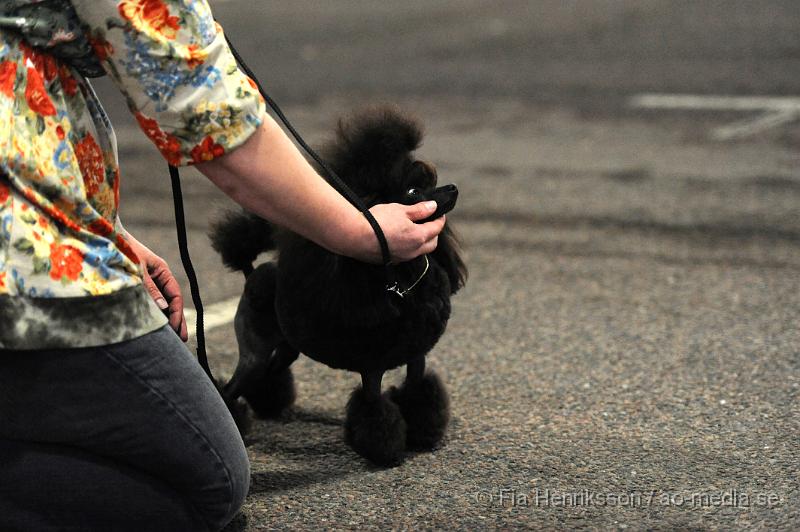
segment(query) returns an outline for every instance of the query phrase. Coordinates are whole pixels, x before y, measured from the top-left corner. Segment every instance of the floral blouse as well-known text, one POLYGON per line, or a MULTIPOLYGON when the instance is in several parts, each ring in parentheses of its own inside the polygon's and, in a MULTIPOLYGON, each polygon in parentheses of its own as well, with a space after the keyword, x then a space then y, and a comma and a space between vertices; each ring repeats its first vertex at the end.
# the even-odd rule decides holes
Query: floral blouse
MULTIPOLYGON (((0 349, 32 349, 104 345, 136 337, 163 326, 167 322, 144 289, 139 261, 117 223, 120 178, 115 137, 108 119, 87 80, 78 71, 41 50, 30 47, 16 33, 0 30, 0 349)), ((205 0, 73 0, 73 6, 97 58, 120 89, 139 125, 171 165, 185 165, 213 159, 239 146, 256 130, 264 115, 264 103, 251 80, 239 71, 205 0)))

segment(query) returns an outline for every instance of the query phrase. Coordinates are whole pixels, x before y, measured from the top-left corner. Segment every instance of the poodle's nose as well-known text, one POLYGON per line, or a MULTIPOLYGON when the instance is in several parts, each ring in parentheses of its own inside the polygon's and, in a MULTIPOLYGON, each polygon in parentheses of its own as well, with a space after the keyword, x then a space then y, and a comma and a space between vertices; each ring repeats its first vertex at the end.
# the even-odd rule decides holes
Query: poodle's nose
POLYGON ((437 197, 437 201, 450 201, 454 202, 458 195, 458 187, 454 184, 449 184, 436 188, 435 194, 437 197))
POLYGON ((455 184, 448 184, 437 188, 434 194, 434 197, 440 205, 437 211, 441 210, 440 214, 444 214, 453 208, 458 196, 458 190, 455 184))

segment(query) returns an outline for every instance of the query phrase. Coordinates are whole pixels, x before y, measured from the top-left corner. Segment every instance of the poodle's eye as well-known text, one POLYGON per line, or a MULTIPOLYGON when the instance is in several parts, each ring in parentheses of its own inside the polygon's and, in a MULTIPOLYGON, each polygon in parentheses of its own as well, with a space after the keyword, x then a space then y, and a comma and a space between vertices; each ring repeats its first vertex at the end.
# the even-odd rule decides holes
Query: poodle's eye
POLYGON ((421 192, 416 188, 409 188, 406 193, 409 196, 415 196, 419 194, 421 192))

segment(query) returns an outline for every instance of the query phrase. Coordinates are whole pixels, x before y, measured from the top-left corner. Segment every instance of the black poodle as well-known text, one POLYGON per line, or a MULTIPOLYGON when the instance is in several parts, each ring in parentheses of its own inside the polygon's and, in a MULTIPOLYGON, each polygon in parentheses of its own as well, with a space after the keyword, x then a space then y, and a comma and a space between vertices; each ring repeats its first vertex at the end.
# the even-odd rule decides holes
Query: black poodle
MULTIPOLYGON (((234 322, 240 353, 236 372, 221 392, 231 407, 241 395, 261 417, 274 417, 294 402, 295 394, 291 365, 300 352, 333 368, 360 372, 363 384, 354 390, 347 405, 345 439, 358 453, 382 466, 401 464, 406 449, 431 450, 442 440, 449 420, 448 394, 436 373, 425 370, 425 357, 445 330, 451 311, 450 296, 464 285, 467 274, 456 237, 448 223, 439 238, 435 252, 392 267, 396 283, 393 291, 387 290, 387 271, 384 266, 368 264, 328 251, 301 236, 276 227, 250 213, 230 213, 213 227, 210 236, 227 267, 245 272, 246 282, 234 322), (407 364, 407 375, 403 385, 380 394, 383 372, 407 364), (253 268, 252 264, 260 252, 275 249, 278 253, 277 262, 268 262, 253 268)), ((436 188, 437 175, 433 165, 414 159, 412 152, 422 143, 421 125, 391 107, 372 108, 340 123, 334 141, 322 149, 322 159, 369 205, 394 202, 411 204, 435 197, 440 205, 436 213, 453 208, 458 192, 453 184, 436 188)))

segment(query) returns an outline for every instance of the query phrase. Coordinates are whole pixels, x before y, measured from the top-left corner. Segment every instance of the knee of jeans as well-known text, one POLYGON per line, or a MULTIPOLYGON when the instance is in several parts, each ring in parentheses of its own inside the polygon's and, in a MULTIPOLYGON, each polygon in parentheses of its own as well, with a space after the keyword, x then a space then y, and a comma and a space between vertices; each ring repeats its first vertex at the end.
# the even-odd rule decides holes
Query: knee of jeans
POLYGON ((242 447, 225 458, 226 465, 229 475, 229 490, 227 494, 229 503, 229 507, 223 519, 224 521, 223 526, 229 522, 235 516, 242 506, 249 491, 250 481, 250 463, 244 446, 240 446, 242 447))

